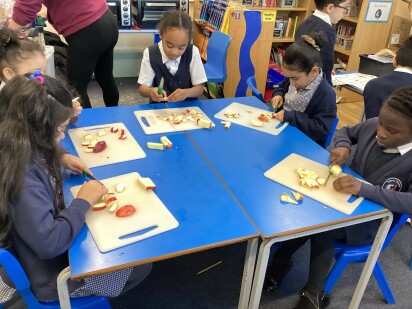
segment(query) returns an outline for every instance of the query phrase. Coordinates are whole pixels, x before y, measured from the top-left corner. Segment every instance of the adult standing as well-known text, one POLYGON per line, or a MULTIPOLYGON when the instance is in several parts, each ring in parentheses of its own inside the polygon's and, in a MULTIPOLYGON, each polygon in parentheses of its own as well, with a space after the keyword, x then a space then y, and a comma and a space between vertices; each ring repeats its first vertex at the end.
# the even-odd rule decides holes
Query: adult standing
POLYGON ((42 5, 46 6, 48 20, 59 33, 64 36, 68 44, 67 75, 69 81, 79 93, 83 107, 90 108, 91 104, 87 92, 87 87, 94 71, 96 80, 102 89, 105 106, 118 106, 119 92, 113 76, 113 49, 117 42, 119 33, 117 23, 112 13, 108 8, 106 0, 16 0, 13 10, 12 18, 9 23, 9 28, 18 31, 34 20, 42 5))

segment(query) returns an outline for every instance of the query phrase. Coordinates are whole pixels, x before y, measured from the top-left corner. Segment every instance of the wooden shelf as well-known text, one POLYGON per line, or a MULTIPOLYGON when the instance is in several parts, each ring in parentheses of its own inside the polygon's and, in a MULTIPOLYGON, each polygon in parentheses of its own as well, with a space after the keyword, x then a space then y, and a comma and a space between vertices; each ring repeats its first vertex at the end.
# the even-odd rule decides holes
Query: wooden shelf
POLYGON ((350 56, 351 54, 351 50, 347 50, 343 49, 336 45, 335 44, 335 49, 334 47, 335 52, 346 55, 346 56, 350 56))
POLYGON ((257 6, 253 7, 245 7, 248 9, 253 10, 255 9, 261 11, 285 11, 302 12, 306 12, 307 10, 306 8, 298 7, 289 7, 291 8, 283 7, 260 7, 257 6))
POLYGON ((281 37, 279 38, 273 38, 272 42, 275 43, 293 43, 295 41, 294 37, 281 37))
POLYGON ((346 21, 350 22, 355 23, 357 24, 359 19, 358 17, 349 17, 345 16, 340 20, 345 21, 346 21))

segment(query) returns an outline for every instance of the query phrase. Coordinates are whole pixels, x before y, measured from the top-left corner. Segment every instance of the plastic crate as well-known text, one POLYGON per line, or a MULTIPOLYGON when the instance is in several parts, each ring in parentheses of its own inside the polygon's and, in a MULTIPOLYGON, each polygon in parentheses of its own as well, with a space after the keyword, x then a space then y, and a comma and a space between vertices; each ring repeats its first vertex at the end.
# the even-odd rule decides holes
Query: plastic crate
POLYGON ((373 75, 379 77, 385 74, 394 70, 393 64, 391 63, 383 63, 370 58, 368 58, 368 54, 362 54, 358 56, 360 57, 359 72, 361 73, 373 75))
POLYGON ((282 74, 271 68, 269 68, 267 78, 266 84, 266 88, 273 88, 286 78, 285 77, 282 74))

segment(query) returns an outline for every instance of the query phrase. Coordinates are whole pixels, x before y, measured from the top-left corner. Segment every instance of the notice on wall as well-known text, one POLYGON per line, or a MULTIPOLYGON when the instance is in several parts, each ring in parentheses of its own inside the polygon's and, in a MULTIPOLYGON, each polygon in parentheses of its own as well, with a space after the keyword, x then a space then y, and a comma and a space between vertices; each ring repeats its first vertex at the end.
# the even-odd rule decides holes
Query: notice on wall
POLYGON ((377 0, 373 1, 370 1, 369 4, 365 18, 365 22, 379 22, 386 23, 388 22, 392 7, 393 3, 392 1, 382 1, 377 0))

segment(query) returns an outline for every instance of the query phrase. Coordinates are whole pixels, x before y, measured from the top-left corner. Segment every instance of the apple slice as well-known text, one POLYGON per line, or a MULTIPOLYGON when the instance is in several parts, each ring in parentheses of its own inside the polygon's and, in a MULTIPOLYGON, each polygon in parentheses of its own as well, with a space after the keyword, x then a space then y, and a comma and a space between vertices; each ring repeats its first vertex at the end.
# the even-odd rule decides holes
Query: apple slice
POLYGON ((165 148, 169 148, 173 147, 173 143, 165 136, 161 136, 163 137, 160 137, 160 140, 162 144, 163 144, 165 148))
POLYGON ((90 140, 94 137, 90 134, 86 134, 85 136, 84 134, 84 139, 86 140, 90 140))
POLYGON ((154 190, 156 189, 156 185, 154 183, 150 178, 146 177, 142 177, 137 179, 138 182, 144 189, 149 190, 154 190))
POLYGON ((263 122, 257 119, 251 119, 250 121, 253 126, 259 127, 263 126, 263 122))
POLYGON ((215 126, 215 124, 211 121, 206 120, 204 119, 198 118, 196 122, 199 127, 201 127, 209 129, 215 126))
POLYGON ((99 130, 97 133, 98 136, 100 137, 106 135, 106 131, 102 129, 103 130, 99 130))
POLYGON ((301 193, 295 191, 291 191, 292 194, 296 201, 302 201, 304 197, 301 193))
POLYGON ((90 139, 89 146, 89 147, 94 148, 92 147, 96 147, 95 146, 99 141, 96 139, 92 139, 91 141, 90 139))
POLYGON ((261 114, 258 118, 260 121, 264 122, 268 122, 269 120, 269 119, 265 114, 261 114))
POLYGON ((131 215, 135 213, 136 212, 136 208, 132 205, 127 205, 120 207, 116 212, 116 216, 119 217, 126 217, 131 215))
POLYGON ((102 210, 106 208, 106 204, 104 202, 100 202, 92 205, 92 210, 94 211, 98 211, 102 210))
POLYGON ((114 203, 117 203, 117 198, 114 196, 111 197, 107 199, 106 198, 105 204, 107 207, 111 207, 114 203))
POLYGON ((118 206, 118 204, 116 203, 114 203, 110 206, 109 211, 110 212, 115 212, 117 210, 118 206))
POLYGON ((317 181, 319 184, 319 185, 324 186, 326 182, 326 179, 322 178, 318 178, 317 181))
POLYGON ((298 204, 297 201, 293 200, 287 193, 282 193, 281 197, 280 198, 281 201, 284 202, 294 204, 298 205, 296 204, 298 204))
POLYGON ((88 141, 84 141, 83 143, 82 141, 82 146, 89 146, 90 142, 88 141))
POLYGON ((93 153, 93 148, 86 148, 85 147, 84 152, 89 153, 93 153))
POLYGON ((161 143, 147 142, 147 147, 150 149, 164 150, 164 145, 161 143))
POLYGON ((125 187, 126 186, 122 183, 118 183, 120 184, 117 184, 116 188, 116 192, 118 193, 122 193, 124 191, 125 187))
POLYGON ((117 133, 119 129, 116 127, 111 127, 110 132, 113 133, 117 133))

